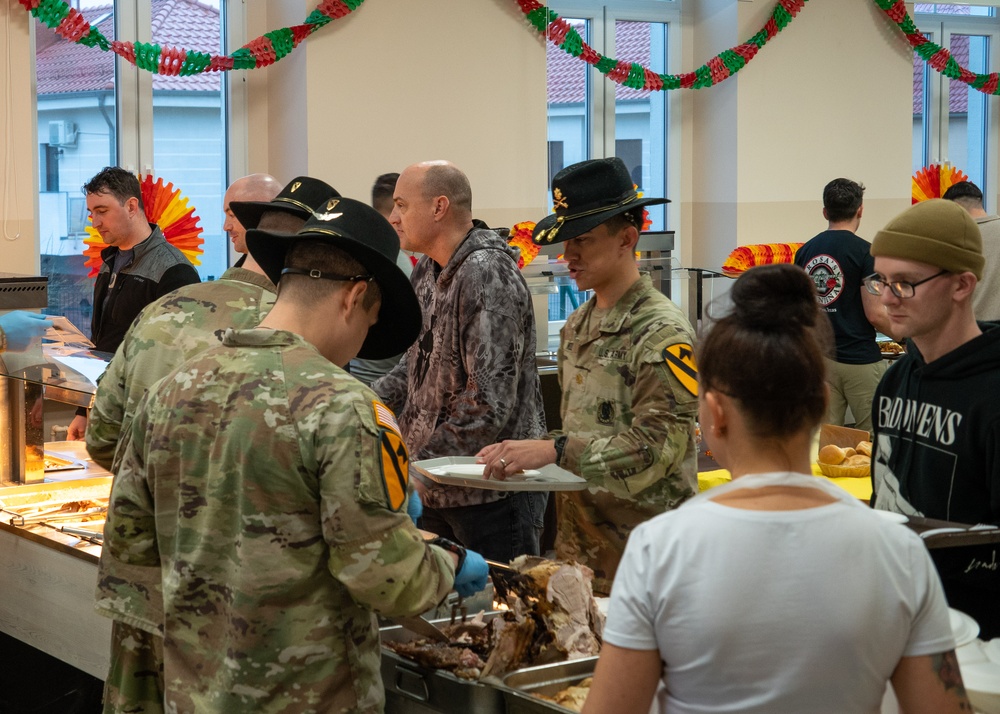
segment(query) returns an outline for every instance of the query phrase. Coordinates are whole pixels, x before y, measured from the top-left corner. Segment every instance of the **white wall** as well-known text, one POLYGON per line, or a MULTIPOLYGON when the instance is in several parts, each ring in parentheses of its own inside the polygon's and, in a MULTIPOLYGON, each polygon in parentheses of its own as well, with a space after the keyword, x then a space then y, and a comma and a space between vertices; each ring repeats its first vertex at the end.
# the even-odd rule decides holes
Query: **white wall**
MULTIPOLYGON (((546 170, 545 56, 541 38, 531 31, 512 0, 479 0, 457 3, 452 0, 427 0, 423 2, 372 2, 316 32, 296 53, 268 69, 266 94, 256 89, 250 94, 251 115, 260 118, 259 102, 267 102, 270 172, 285 180, 298 170, 328 181, 345 195, 368 201, 375 176, 427 159, 450 159, 468 174, 473 188, 474 214, 494 226, 545 216, 546 170)), ((313 3, 288 2, 302 9, 283 18, 300 22, 313 3)), ((272 2, 267 13, 272 27, 290 22, 279 22, 272 2)))
MULTIPOLYGON (((690 265, 718 267, 732 248, 745 243, 802 242, 826 227, 821 214, 821 189, 831 179, 842 175, 863 182, 867 187, 862 235, 869 236, 910 203, 912 89, 912 53, 898 30, 870 0, 840 0, 808 3, 788 27, 762 49, 744 70, 718 87, 697 91, 685 116, 691 191, 683 199, 687 206, 683 228, 690 229, 690 265)), ((746 40, 766 24, 775 3, 706 0, 697 3, 686 38, 694 56, 685 51, 685 70, 691 70, 721 50, 746 40)))

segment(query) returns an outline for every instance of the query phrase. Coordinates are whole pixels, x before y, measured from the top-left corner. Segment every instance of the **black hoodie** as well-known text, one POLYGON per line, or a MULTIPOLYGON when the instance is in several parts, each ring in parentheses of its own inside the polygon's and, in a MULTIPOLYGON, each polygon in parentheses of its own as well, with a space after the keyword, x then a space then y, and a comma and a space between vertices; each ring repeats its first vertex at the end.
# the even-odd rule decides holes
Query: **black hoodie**
POLYGON ((877 508, 906 514, 970 524, 985 523, 1000 525, 1000 351, 1000 323, 979 323, 983 334, 928 364, 910 341, 907 355, 892 365, 877 388, 873 402, 873 505, 877 508))

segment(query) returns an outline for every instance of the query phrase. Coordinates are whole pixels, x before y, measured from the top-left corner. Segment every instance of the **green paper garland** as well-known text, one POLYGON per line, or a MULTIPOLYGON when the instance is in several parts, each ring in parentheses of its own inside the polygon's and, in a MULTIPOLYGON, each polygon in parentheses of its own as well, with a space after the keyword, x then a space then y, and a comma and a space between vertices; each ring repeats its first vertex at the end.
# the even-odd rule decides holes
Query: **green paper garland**
MULTIPOLYGON (((768 21, 762 29, 742 44, 722 52, 694 71, 682 74, 658 74, 637 63, 626 63, 600 54, 584 42, 577 31, 562 18, 535 0, 515 0, 531 25, 551 42, 565 52, 590 64, 609 79, 624 86, 639 90, 661 91, 685 88, 699 89, 716 85, 737 73, 772 39, 794 19, 807 0, 779 0, 768 21)), ((873 0, 878 7, 898 26, 916 53, 934 69, 948 77, 965 83, 984 94, 1000 95, 1000 77, 997 73, 977 74, 959 65, 947 50, 926 38, 917 28, 906 10, 904 0, 873 0)))
POLYGON ((217 55, 163 46, 153 43, 111 41, 96 28, 90 25, 78 10, 70 7, 64 0, 17 0, 20 4, 41 22, 72 42, 113 52, 140 69, 162 75, 188 76, 207 72, 257 68, 271 65, 289 54, 307 37, 321 27, 356 10, 365 0, 323 0, 310 14, 303 24, 271 31, 251 41, 228 56, 217 55))

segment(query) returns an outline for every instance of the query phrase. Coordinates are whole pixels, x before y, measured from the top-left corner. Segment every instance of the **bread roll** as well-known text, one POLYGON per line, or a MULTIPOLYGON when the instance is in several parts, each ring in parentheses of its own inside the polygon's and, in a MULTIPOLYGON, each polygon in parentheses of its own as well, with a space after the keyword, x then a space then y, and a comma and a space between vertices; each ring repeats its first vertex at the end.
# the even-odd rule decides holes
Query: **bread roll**
POLYGON ((842 463, 847 457, 846 451, 837 446, 832 444, 828 444, 820 449, 818 455, 819 462, 834 465, 842 463))
POLYGON ((870 458, 871 457, 859 454, 848 457, 843 463, 843 465, 850 466, 870 466, 870 458))
POLYGON ((870 457, 872 453, 872 442, 868 441, 862 441, 857 444, 856 449, 857 453, 870 457))

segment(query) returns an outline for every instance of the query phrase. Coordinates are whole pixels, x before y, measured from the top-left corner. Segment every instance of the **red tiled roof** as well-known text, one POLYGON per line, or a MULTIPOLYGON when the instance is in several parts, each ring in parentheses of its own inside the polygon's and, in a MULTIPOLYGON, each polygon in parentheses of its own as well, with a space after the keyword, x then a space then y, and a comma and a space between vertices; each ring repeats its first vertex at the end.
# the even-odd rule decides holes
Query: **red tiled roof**
MULTIPOLYGON (((66 41, 40 23, 36 21, 36 64, 39 95, 105 90, 113 89, 114 80, 114 54, 66 41)), ((152 0, 152 42, 184 49, 218 54, 220 50, 220 25, 219 10, 194 0, 152 0)), ((219 91, 221 85, 218 73, 206 73, 187 77, 153 75, 153 90, 219 91)), ((91 7, 80 10, 89 23, 104 18, 96 27, 109 39, 114 39, 114 23, 111 4, 100 7, 91 7)))
MULTIPOLYGON (((585 81, 587 64, 547 41, 546 45, 548 101, 551 104, 562 104, 583 103, 585 99, 586 85, 585 81)), ((633 62, 649 67, 651 61, 650 52, 649 23, 620 21, 616 25, 616 59, 620 61, 633 62)), ((617 100, 641 99, 649 96, 650 92, 616 85, 615 96, 617 100)), ((569 20, 570 24, 585 38, 585 22, 569 20)))

